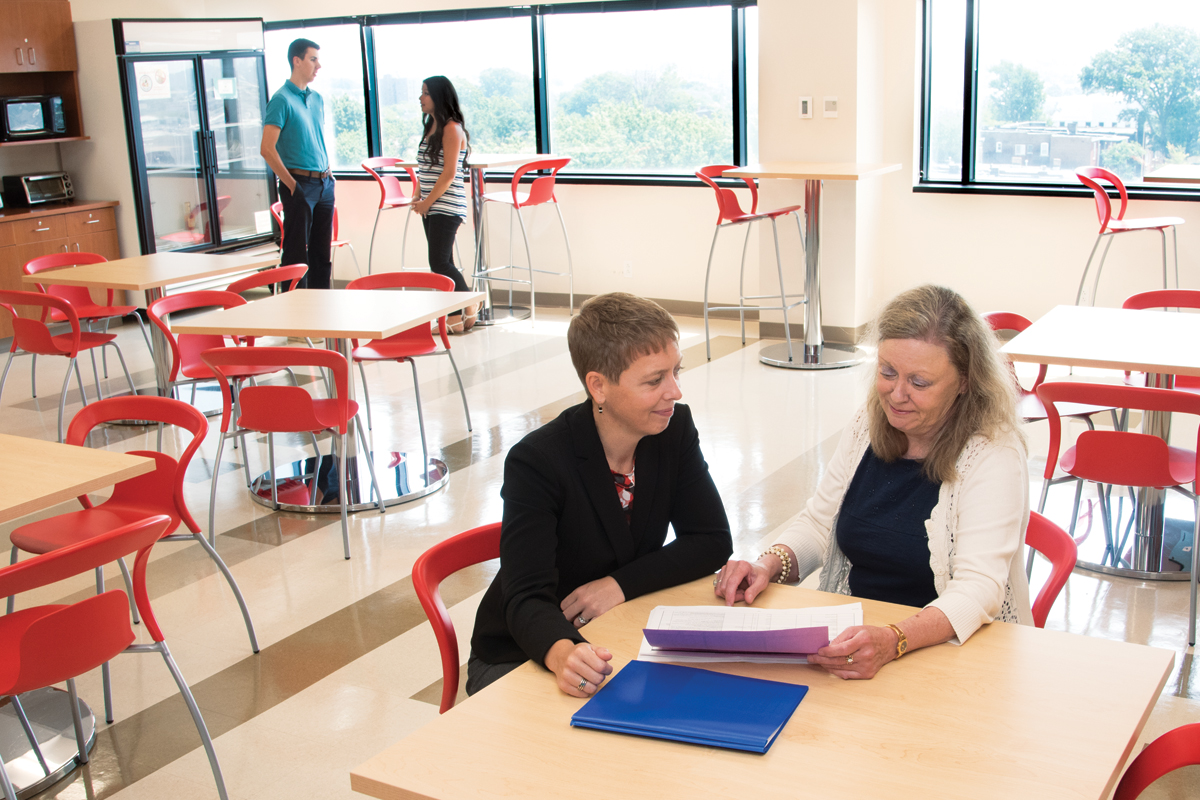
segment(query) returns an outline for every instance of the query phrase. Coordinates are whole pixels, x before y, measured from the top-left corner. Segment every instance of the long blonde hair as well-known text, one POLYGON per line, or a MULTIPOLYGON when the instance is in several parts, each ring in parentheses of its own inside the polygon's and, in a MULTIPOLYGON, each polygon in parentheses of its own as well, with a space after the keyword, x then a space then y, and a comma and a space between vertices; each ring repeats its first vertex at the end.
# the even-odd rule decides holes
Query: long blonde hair
MULTIPOLYGON (((897 295, 880 313, 874 325, 871 338, 876 344, 887 339, 916 339, 944 347, 960 378, 965 378, 965 392, 957 397, 942 427, 937 431, 923 465, 923 471, 930 480, 950 483, 957 479, 956 461, 971 438, 979 434, 991 439, 1014 433, 1024 444, 1016 413, 1017 397, 1013 380, 998 347, 998 339, 987 324, 960 295, 947 287, 924 285, 897 295)), ((908 448, 907 436, 889 423, 878 393, 872 389, 868 399, 870 443, 877 457, 886 462, 891 462, 903 456, 908 448)))

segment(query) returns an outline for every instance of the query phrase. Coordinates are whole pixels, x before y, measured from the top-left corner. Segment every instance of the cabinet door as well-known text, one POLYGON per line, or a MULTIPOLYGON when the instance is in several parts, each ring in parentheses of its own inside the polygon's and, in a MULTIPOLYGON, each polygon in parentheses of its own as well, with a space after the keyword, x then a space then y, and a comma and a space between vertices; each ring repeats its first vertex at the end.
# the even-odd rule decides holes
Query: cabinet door
POLYGON ((101 230, 91 233, 86 233, 73 238, 68 243, 70 252, 87 252, 99 254, 110 260, 115 260, 120 258, 117 230, 101 230))
MULTIPOLYGON (((16 2, 0 2, 0 73, 25 72, 28 67, 24 49, 25 44, 20 17, 21 4, 16 2)), ((5 312, 3 320, 7 326, 7 316, 5 312)))
POLYGON ((23 39, 25 70, 62 72, 75 70, 77 65, 74 36, 69 2, 62 0, 21 0, 20 5, 21 34, 23 39))

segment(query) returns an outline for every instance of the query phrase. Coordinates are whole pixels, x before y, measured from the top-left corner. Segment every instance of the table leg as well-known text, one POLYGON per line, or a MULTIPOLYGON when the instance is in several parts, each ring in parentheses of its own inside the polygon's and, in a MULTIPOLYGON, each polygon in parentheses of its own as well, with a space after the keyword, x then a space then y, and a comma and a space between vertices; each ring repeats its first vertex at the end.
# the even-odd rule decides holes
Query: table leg
MULTIPOLYGON (((170 396, 170 372, 172 360, 171 349, 164 335, 158 327, 151 323, 150 328, 156 379, 157 395, 164 397, 170 396)), ((155 301, 164 295, 162 286, 145 290, 145 299, 147 309, 155 301)))
MULTIPOLYGON (((790 353, 788 343, 770 345, 760 350, 760 361, 768 365, 786 368, 812 370, 843 368, 853 366, 865 360, 866 352, 850 344, 828 344, 823 341, 820 284, 820 233, 823 180, 805 180, 805 204, 806 222, 805 245, 805 333, 802 359, 793 349, 790 353)), ((785 310, 784 325, 788 324, 785 310)))
MULTIPOLYGON (((59 781, 77 767, 78 752, 68 692, 59 689, 45 688, 20 695, 20 702, 38 743, 41 759, 37 758, 34 750, 28 742, 17 710, 7 698, 0 702, 0 757, 19 796, 30 797, 59 781)), ((91 752, 95 743, 95 719, 88 705, 81 700, 78 704, 87 750, 91 752)))

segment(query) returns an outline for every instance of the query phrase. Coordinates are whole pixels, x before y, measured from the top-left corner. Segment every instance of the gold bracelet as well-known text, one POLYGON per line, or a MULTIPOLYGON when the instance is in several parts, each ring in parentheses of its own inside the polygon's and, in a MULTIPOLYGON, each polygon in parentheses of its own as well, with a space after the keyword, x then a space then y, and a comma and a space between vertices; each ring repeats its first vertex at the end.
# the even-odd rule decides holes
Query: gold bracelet
POLYGON ((774 545, 759 556, 761 558, 767 555, 774 555, 782 562, 782 570, 775 582, 781 584, 786 583, 792 569, 792 560, 786 549, 778 545, 774 545))

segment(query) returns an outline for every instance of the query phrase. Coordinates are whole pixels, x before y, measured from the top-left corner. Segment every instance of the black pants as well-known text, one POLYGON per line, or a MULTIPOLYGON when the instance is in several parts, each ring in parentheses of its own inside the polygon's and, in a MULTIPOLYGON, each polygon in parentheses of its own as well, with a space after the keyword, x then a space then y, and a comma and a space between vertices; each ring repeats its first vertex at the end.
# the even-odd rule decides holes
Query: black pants
POLYGON ((454 282, 456 291, 470 291, 461 272, 455 265, 453 259, 453 247, 455 235, 462 221, 461 217, 445 214, 428 214, 422 219, 428 245, 428 259, 431 270, 435 273, 451 278, 454 282))
POLYGON ((280 182, 279 193, 283 208, 284 220, 281 265, 286 266, 305 263, 310 268, 299 284, 300 288, 328 289, 331 285, 331 247, 335 194, 333 178, 296 177, 296 192, 290 191, 280 182))

